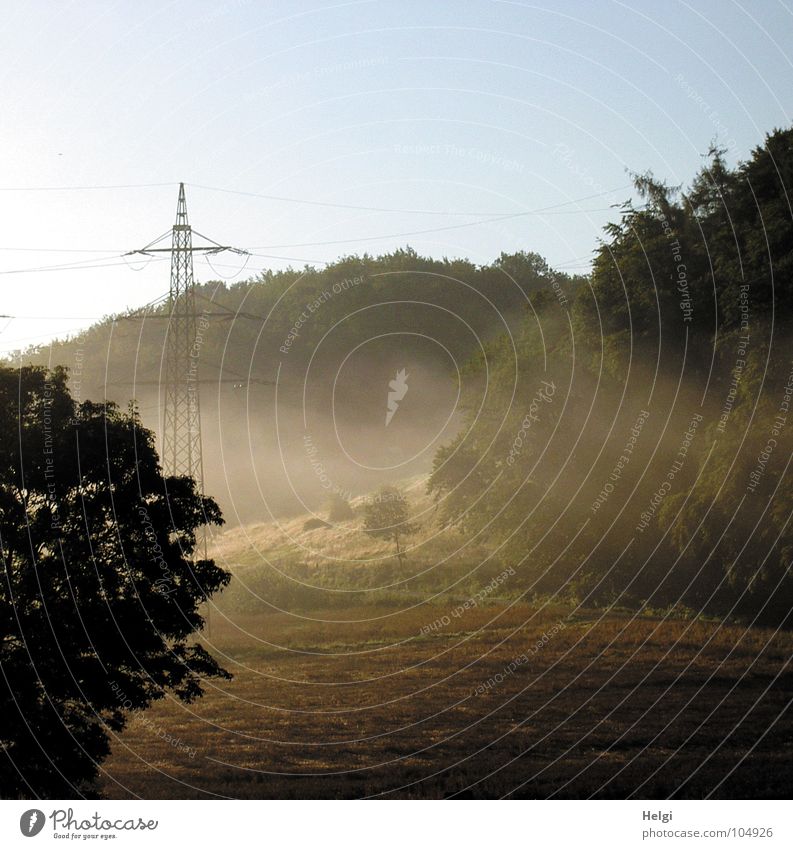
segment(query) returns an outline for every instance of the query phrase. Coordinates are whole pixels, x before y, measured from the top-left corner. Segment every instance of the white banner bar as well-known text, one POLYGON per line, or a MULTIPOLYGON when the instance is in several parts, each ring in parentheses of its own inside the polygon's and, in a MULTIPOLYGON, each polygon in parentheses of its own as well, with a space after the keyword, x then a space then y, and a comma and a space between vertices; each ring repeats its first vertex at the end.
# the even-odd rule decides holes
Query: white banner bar
POLYGON ((0 847, 29 847, 53 841, 108 842, 118 846, 177 847, 207 847, 217 843, 220 849, 235 847, 343 847, 347 849, 396 849, 441 846, 451 849, 515 847, 575 847, 579 849, 633 849, 640 846, 688 845, 692 846, 793 847, 793 816, 790 803, 782 801, 686 801, 664 802, 626 801, 469 801, 454 805, 430 801, 381 800, 365 802, 333 801, 190 801, 0 802, 0 847))

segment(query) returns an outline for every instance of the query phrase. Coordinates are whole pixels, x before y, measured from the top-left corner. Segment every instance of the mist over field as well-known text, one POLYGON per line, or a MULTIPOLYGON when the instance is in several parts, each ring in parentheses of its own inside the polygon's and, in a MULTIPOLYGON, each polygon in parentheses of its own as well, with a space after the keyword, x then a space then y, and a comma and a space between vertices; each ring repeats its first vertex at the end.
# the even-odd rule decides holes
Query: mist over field
MULTIPOLYGON (((496 335, 518 329, 529 306, 527 294, 548 285, 550 271, 540 257, 529 253, 503 258, 491 267, 423 258, 409 249, 378 258, 348 258, 326 269, 285 272, 238 284, 206 283, 199 288, 196 362, 201 370, 202 435, 206 490, 218 497, 230 522, 258 521, 318 509, 333 492, 352 497, 431 469, 434 452, 458 431, 464 414, 462 399, 466 365, 496 335), (386 426, 390 381, 405 368, 408 393, 386 426)), ((162 307, 152 312, 133 313, 99 324, 77 339, 25 355, 33 362, 59 361, 67 365, 82 397, 105 397, 123 406, 134 396, 144 425, 161 430, 164 398, 165 314, 162 307)), ((554 280, 571 286, 575 278, 557 274, 554 280)))

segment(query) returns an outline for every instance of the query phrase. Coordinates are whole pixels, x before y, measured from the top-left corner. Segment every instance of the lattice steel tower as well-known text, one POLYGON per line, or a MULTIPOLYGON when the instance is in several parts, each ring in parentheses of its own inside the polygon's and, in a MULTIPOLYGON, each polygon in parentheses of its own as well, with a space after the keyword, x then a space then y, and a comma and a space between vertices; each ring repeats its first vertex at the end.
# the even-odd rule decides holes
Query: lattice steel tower
POLYGON ((200 355, 200 343, 196 333, 195 288, 193 272, 193 256, 192 231, 188 221, 184 185, 180 183, 176 219, 172 232, 170 288, 168 306, 170 319, 168 323, 166 343, 165 392, 163 424, 163 461, 166 474, 192 476, 203 490, 203 474, 198 367, 200 355))
MULTIPOLYGON (((187 475, 193 477, 203 493, 203 472, 199 383, 199 363, 201 356, 202 335, 197 332, 196 296, 193 272, 193 253, 213 254, 227 250, 243 255, 248 252, 220 244, 195 231, 196 235, 209 244, 193 246, 193 231, 188 220, 184 184, 180 182, 175 224, 170 232, 172 247, 157 247, 169 234, 164 234, 143 248, 129 253, 147 255, 170 252, 171 256, 170 289, 168 299, 167 329, 165 346, 165 382, 161 457, 166 475, 187 475)), ((204 313, 208 316, 218 313, 204 313)))

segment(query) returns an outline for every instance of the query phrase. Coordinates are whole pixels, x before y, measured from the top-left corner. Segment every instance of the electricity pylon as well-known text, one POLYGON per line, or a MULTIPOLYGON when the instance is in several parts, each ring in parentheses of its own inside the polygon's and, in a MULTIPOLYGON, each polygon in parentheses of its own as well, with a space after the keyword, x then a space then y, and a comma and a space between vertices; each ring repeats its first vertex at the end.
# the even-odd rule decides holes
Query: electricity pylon
POLYGON ((203 466, 201 448, 201 424, 198 382, 198 364, 200 357, 200 344, 196 334, 195 293, 193 270, 192 230, 188 222, 184 185, 180 183, 176 219, 172 232, 170 287, 168 307, 170 319, 168 323, 166 341, 166 369, 163 438, 163 452, 166 474, 193 476, 203 492, 203 466))
MULTIPOLYGON (((198 335, 193 268, 193 253, 213 254, 228 250, 242 255, 248 252, 219 244, 196 232, 208 245, 193 246, 193 231, 188 220, 184 184, 180 182, 176 218, 171 233, 171 248, 155 247, 167 237, 168 232, 142 249, 128 253, 149 255, 171 251, 171 265, 165 355, 165 393, 162 426, 162 451, 163 469, 167 476, 191 476, 203 496, 204 486, 199 388, 199 366, 203 333, 198 335)), ((207 558, 207 535, 205 525, 199 535, 203 558, 207 558)), ((211 601, 205 610, 207 634, 211 637, 211 601)))
POLYGON ((197 333, 197 317, 195 303, 195 286, 193 272, 193 253, 213 254, 227 250, 243 255, 245 251, 221 245, 195 231, 197 236, 210 244, 193 246, 193 231, 188 220, 184 184, 180 182, 176 218, 171 233, 171 248, 155 247, 167 237, 168 232, 140 250, 129 253, 149 255, 166 252, 171 252, 171 267, 165 357, 165 384, 162 426, 162 457, 165 475, 192 476, 203 494, 204 489, 199 388, 199 367, 201 352, 202 334, 197 333))

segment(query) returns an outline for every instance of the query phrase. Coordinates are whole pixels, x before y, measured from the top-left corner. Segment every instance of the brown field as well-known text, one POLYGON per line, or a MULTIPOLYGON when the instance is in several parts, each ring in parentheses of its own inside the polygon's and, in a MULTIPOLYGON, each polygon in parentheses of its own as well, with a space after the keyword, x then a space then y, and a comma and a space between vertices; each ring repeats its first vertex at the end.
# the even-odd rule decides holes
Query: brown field
POLYGON ((165 700, 131 721, 104 766, 99 792, 110 798, 357 798, 381 794, 390 797, 647 797, 787 797, 793 788, 791 634, 706 622, 640 618, 592 612, 570 616, 565 609, 502 604, 472 609, 426 637, 419 631, 448 611, 425 605, 404 613, 387 607, 316 612, 313 619, 282 615, 235 616, 233 624, 214 615, 209 643, 235 677, 231 682, 209 682, 205 697, 188 706, 165 700), (498 676, 484 692, 476 689, 498 676))

